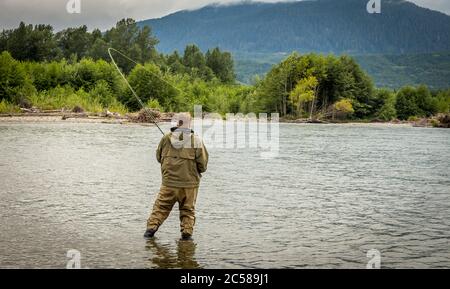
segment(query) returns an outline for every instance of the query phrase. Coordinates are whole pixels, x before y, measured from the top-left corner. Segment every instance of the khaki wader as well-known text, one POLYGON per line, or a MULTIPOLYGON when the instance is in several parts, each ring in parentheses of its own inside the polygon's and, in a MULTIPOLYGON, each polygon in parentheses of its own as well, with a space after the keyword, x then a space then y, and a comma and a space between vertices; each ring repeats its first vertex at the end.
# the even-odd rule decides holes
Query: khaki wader
POLYGON ((195 222, 195 205, 197 197, 198 188, 179 188, 162 186, 153 207, 153 210, 147 223, 147 229, 157 230, 168 217, 175 203, 178 202, 180 215, 181 232, 187 234, 192 235, 195 222))

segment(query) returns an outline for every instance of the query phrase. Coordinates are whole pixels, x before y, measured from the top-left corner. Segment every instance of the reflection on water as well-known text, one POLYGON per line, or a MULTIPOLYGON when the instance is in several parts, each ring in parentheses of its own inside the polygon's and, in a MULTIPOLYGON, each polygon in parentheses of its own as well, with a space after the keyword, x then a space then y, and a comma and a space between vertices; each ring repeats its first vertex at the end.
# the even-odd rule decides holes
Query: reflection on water
POLYGON ((262 160, 259 152, 248 150, 210 149, 209 171, 204 175, 198 197, 194 242, 180 243, 178 212, 176 208, 157 233, 156 240, 147 243, 143 238, 147 219, 161 182, 160 168, 154 157, 154 151, 161 137, 157 129, 143 126, 63 123, 11 123, 0 125, 0 268, 66 268, 68 250, 75 249, 81 253, 81 267, 93 268, 366 268, 368 250, 375 249, 381 253, 381 263, 384 268, 441 268, 450 266, 450 130, 414 128, 397 126, 349 125, 299 125, 281 124, 280 129, 280 153, 276 159, 262 160))
POLYGON ((156 266, 156 268, 165 269, 179 268, 188 269, 198 269, 202 267, 199 264, 195 259, 196 242, 192 241, 178 241, 176 253, 173 253, 170 245, 161 243, 155 238, 154 238, 147 241, 146 248, 152 256, 149 260, 153 266, 150 266, 150 268, 156 266))

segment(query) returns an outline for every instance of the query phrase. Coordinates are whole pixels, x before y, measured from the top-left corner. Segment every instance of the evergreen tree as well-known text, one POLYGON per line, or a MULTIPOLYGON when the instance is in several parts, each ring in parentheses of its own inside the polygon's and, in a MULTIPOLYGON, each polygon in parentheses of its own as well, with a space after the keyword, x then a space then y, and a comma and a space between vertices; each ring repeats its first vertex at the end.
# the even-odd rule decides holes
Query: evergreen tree
POLYGON ((233 83, 236 77, 234 73, 234 62, 232 56, 229 52, 221 52, 219 48, 214 48, 212 51, 208 50, 205 56, 206 60, 206 65, 214 72, 215 76, 219 79, 224 83, 233 83))

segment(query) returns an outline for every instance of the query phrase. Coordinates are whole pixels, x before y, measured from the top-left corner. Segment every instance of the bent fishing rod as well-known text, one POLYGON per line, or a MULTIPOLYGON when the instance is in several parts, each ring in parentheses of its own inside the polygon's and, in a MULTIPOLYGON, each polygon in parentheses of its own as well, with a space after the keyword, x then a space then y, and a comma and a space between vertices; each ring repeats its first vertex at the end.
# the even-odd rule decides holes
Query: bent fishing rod
POLYGON ((133 95, 138 102, 142 107, 146 113, 147 113, 151 120, 156 126, 163 135, 165 135, 163 131, 157 123, 155 118, 144 104, 127 80, 125 76, 120 69, 114 59, 111 52, 112 51, 116 52, 129 61, 137 65, 139 64, 139 63, 130 58, 121 52, 113 48, 108 48, 108 53, 110 58, 116 69, 122 77, 125 82, 131 91, 133 95))

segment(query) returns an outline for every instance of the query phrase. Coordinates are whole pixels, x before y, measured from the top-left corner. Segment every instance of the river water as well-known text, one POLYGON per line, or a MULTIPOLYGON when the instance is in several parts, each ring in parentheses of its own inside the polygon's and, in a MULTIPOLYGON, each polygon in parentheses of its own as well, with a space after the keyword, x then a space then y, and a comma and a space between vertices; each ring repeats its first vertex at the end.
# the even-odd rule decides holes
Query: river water
POLYGON ((161 136, 156 128, 136 125, 62 123, 0 123, 0 268, 65 268, 74 255, 66 255, 69 250, 81 253, 81 268, 364 268, 374 255, 367 257, 368 250, 378 250, 382 268, 431 268, 450 267, 450 130, 378 125, 308 125, 280 124, 280 151, 278 158, 262 159, 259 152, 250 149, 236 150, 211 148, 209 169, 203 178, 197 205, 197 223, 193 242, 179 242, 179 228, 177 206, 152 242, 143 240, 146 221, 160 184, 160 170, 153 153, 161 136))

